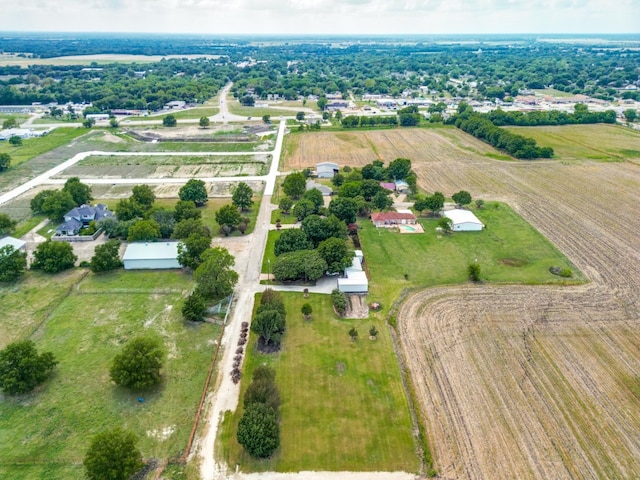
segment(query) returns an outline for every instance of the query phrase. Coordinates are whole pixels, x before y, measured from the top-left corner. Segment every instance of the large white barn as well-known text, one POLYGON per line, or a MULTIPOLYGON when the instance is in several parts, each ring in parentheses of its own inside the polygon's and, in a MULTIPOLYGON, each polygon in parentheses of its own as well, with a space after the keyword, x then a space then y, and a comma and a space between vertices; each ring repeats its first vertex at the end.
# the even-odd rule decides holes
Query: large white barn
POLYGON ((318 178, 332 178, 338 173, 339 169, 338 163, 330 162, 321 162, 316 165, 316 174, 318 178))
POLYGON ((146 243, 132 243, 127 246, 123 259, 124 267, 125 270, 136 269, 167 269, 182 268, 177 259, 178 255, 178 246, 180 242, 148 242, 146 243))
POLYGON ((444 216, 452 220, 452 231, 480 231, 484 228, 484 224, 469 210, 455 209, 453 210, 448 210, 443 212, 444 216))

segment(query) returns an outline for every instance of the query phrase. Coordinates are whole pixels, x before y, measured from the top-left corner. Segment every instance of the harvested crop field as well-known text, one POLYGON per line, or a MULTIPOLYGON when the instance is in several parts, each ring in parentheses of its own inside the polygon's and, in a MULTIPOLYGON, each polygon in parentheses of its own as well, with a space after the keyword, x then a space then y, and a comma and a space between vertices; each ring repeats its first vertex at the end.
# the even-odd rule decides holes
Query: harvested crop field
POLYGON ((443 478, 469 479, 556 478, 634 478, 640 470, 640 325, 640 218, 637 214, 640 197, 640 170, 632 162, 606 163, 591 161, 500 162, 469 153, 467 157, 443 154, 436 162, 428 156, 410 155, 419 176, 419 185, 427 191, 441 190, 447 195, 464 188, 475 197, 504 200, 556 245, 592 283, 575 287, 539 286, 472 286, 442 287, 415 292, 400 309, 397 321, 401 346, 421 410, 436 469, 443 478))
POLYGON ((481 158, 485 155, 501 155, 496 150, 482 142, 454 128, 424 129, 420 128, 408 129, 401 129, 333 132, 318 132, 292 135, 285 137, 285 170, 299 170, 309 167, 314 167, 318 162, 329 161, 335 162, 342 166, 362 166, 375 160, 382 160, 387 162, 400 157, 423 161, 427 163, 440 161, 444 155, 462 158, 481 158))

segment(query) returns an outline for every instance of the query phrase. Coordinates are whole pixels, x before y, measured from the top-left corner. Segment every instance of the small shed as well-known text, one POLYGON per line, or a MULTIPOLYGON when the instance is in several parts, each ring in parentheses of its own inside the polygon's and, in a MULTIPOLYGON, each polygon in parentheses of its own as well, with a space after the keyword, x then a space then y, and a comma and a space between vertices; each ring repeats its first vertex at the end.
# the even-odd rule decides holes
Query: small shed
POLYGON ((398 180, 394 182, 395 190, 400 193, 407 193, 409 190, 409 186, 407 182, 403 180, 398 180))
POLYGON ((316 174, 318 178, 332 178, 338 173, 339 169, 338 164, 331 162, 321 162, 316 165, 316 174))
POLYGON ((368 293, 368 278, 362 267, 362 251, 356 251, 356 256, 353 257, 352 262, 352 266, 345 269, 344 274, 344 278, 339 278, 337 282, 338 284, 338 290, 345 293, 368 293))
POLYGON ((22 240, 10 236, 6 236, 8 237, 0 238, 0 249, 7 246, 12 246, 16 250, 26 251, 26 242, 22 240))
POLYGON ((484 224, 469 210, 455 209, 453 210, 448 210, 443 212, 444 216, 452 220, 452 231, 480 231, 484 228, 484 224))
POLYGON ((144 243, 132 243, 127 246, 123 259, 124 267, 125 270, 139 269, 172 269, 181 267, 178 261, 178 246, 180 242, 148 242, 144 243))

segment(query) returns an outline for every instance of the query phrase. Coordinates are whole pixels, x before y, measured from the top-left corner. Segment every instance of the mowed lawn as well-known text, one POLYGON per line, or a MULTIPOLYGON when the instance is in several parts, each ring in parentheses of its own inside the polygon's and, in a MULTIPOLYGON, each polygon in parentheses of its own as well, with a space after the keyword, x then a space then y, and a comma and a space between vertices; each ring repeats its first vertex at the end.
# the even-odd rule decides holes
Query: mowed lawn
POLYGON ((42 137, 33 138, 24 140, 21 146, 14 147, 7 142, 0 142, 0 153, 8 153, 11 157, 11 166, 13 167, 60 146, 67 144, 76 138, 90 131, 83 128, 57 128, 46 135, 42 137))
POLYGON ((448 235, 436 231, 437 219, 419 219, 426 233, 419 234, 401 234, 394 230, 382 228, 376 229, 370 221, 358 221, 361 228, 359 234, 365 259, 370 275, 370 301, 380 301, 383 306, 383 311, 387 311, 405 288, 426 287, 437 285, 464 283, 468 277, 467 266, 477 260, 481 268, 482 281, 493 283, 512 283, 539 284, 570 281, 551 274, 548 269, 553 266, 573 268, 575 281, 583 279, 567 259, 542 235, 504 203, 487 202, 484 208, 473 211, 486 226, 482 232, 459 232, 448 235))
POLYGON ((23 479, 84 479, 82 461, 91 436, 106 428, 121 426, 136 432, 144 458, 166 459, 180 454, 185 448, 220 328, 207 323, 195 325, 183 323, 180 312, 183 297, 192 285, 192 276, 176 271, 154 272, 119 272, 100 276, 89 274, 77 284, 71 284, 77 273, 28 278, 14 287, 3 287, 0 291, 5 294, 7 288, 18 289, 13 292, 27 300, 4 304, 0 326, 4 335, 7 330, 6 324, 16 315, 26 317, 22 312, 26 303, 42 325, 32 335, 27 328, 20 337, 33 339, 40 350, 54 352, 59 364, 53 377, 31 394, 15 398, 1 398, 0 406, 0 478, 23 479), (164 382, 156 391, 134 394, 111 383, 108 371, 113 358, 128 340, 142 333, 161 337, 168 355, 163 374, 164 382), (42 299, 35 298, 33 290, 39 291, 42 299))
POLYGON ((380 332, 376 341, 370 341, 368 333, 372 320, 341 320, 334 316, 329 295, 311 295, 305 299, 301 293, 287 293, 283 295, 287 310, 287 328, 280 353, 267 355, 258 353, 255 348, 256 337, 251 333, 243 369, 242 392, 246 390, 255 366, 262 364, 271 365, 276 371, 276 380, 282 399, 280 414, 281 446, 270 460, 256 460, 247 455, 236 440, 237 425, 242 413, 242 396, 237 412, 227 415, 219 442, 219 451, 230 466, 239 464, 242 471, 279 471, 283 472, 313 470, 340 471, 418 471, 419 463, 416 456, 408 405, 404 393, 388 329, 380 319, 372 321, 380 332), (305 321, 300 312, 302 303, 310 302, 313 309, 312 320, 305 321), (353 343, 347 333, 353 325, 359 330, 359 339, 353 343))
POLYGON ((507 127, 511 131, 535 139, 540 146, 551 146, 554 150, 554 158, 561 160, 581 160, 585 159, 614 162, 640 159, 640 132, 632 129, 610 124, 543 126, 535 127, 507 127))

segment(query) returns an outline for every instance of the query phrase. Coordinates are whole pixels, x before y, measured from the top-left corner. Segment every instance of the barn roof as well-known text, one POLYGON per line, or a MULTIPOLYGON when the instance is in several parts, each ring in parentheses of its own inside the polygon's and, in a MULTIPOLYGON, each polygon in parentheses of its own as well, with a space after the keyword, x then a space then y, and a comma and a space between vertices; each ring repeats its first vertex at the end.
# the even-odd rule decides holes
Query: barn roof
POLYGON ((446 217, 451 219, 454 225, 458 224, 469 223, 479 224, 484 226, 480 220, 469 210, 456 209, 452 210, 448 210, 443 212, 446 217))
POLYGON ((10 236, 6 236, 8 237, 0 238, 0 248, 2 248, 6 246, 12 246, 15 250, 19 250, 26 245, 26 242, 22 240, 10 236))
POLYGON ((181 242, 148 242, 144 243, 132 243, 127 246, 123 259, 124 260, 153 260, 176 259, 178 255, 178 246, 181 242))

